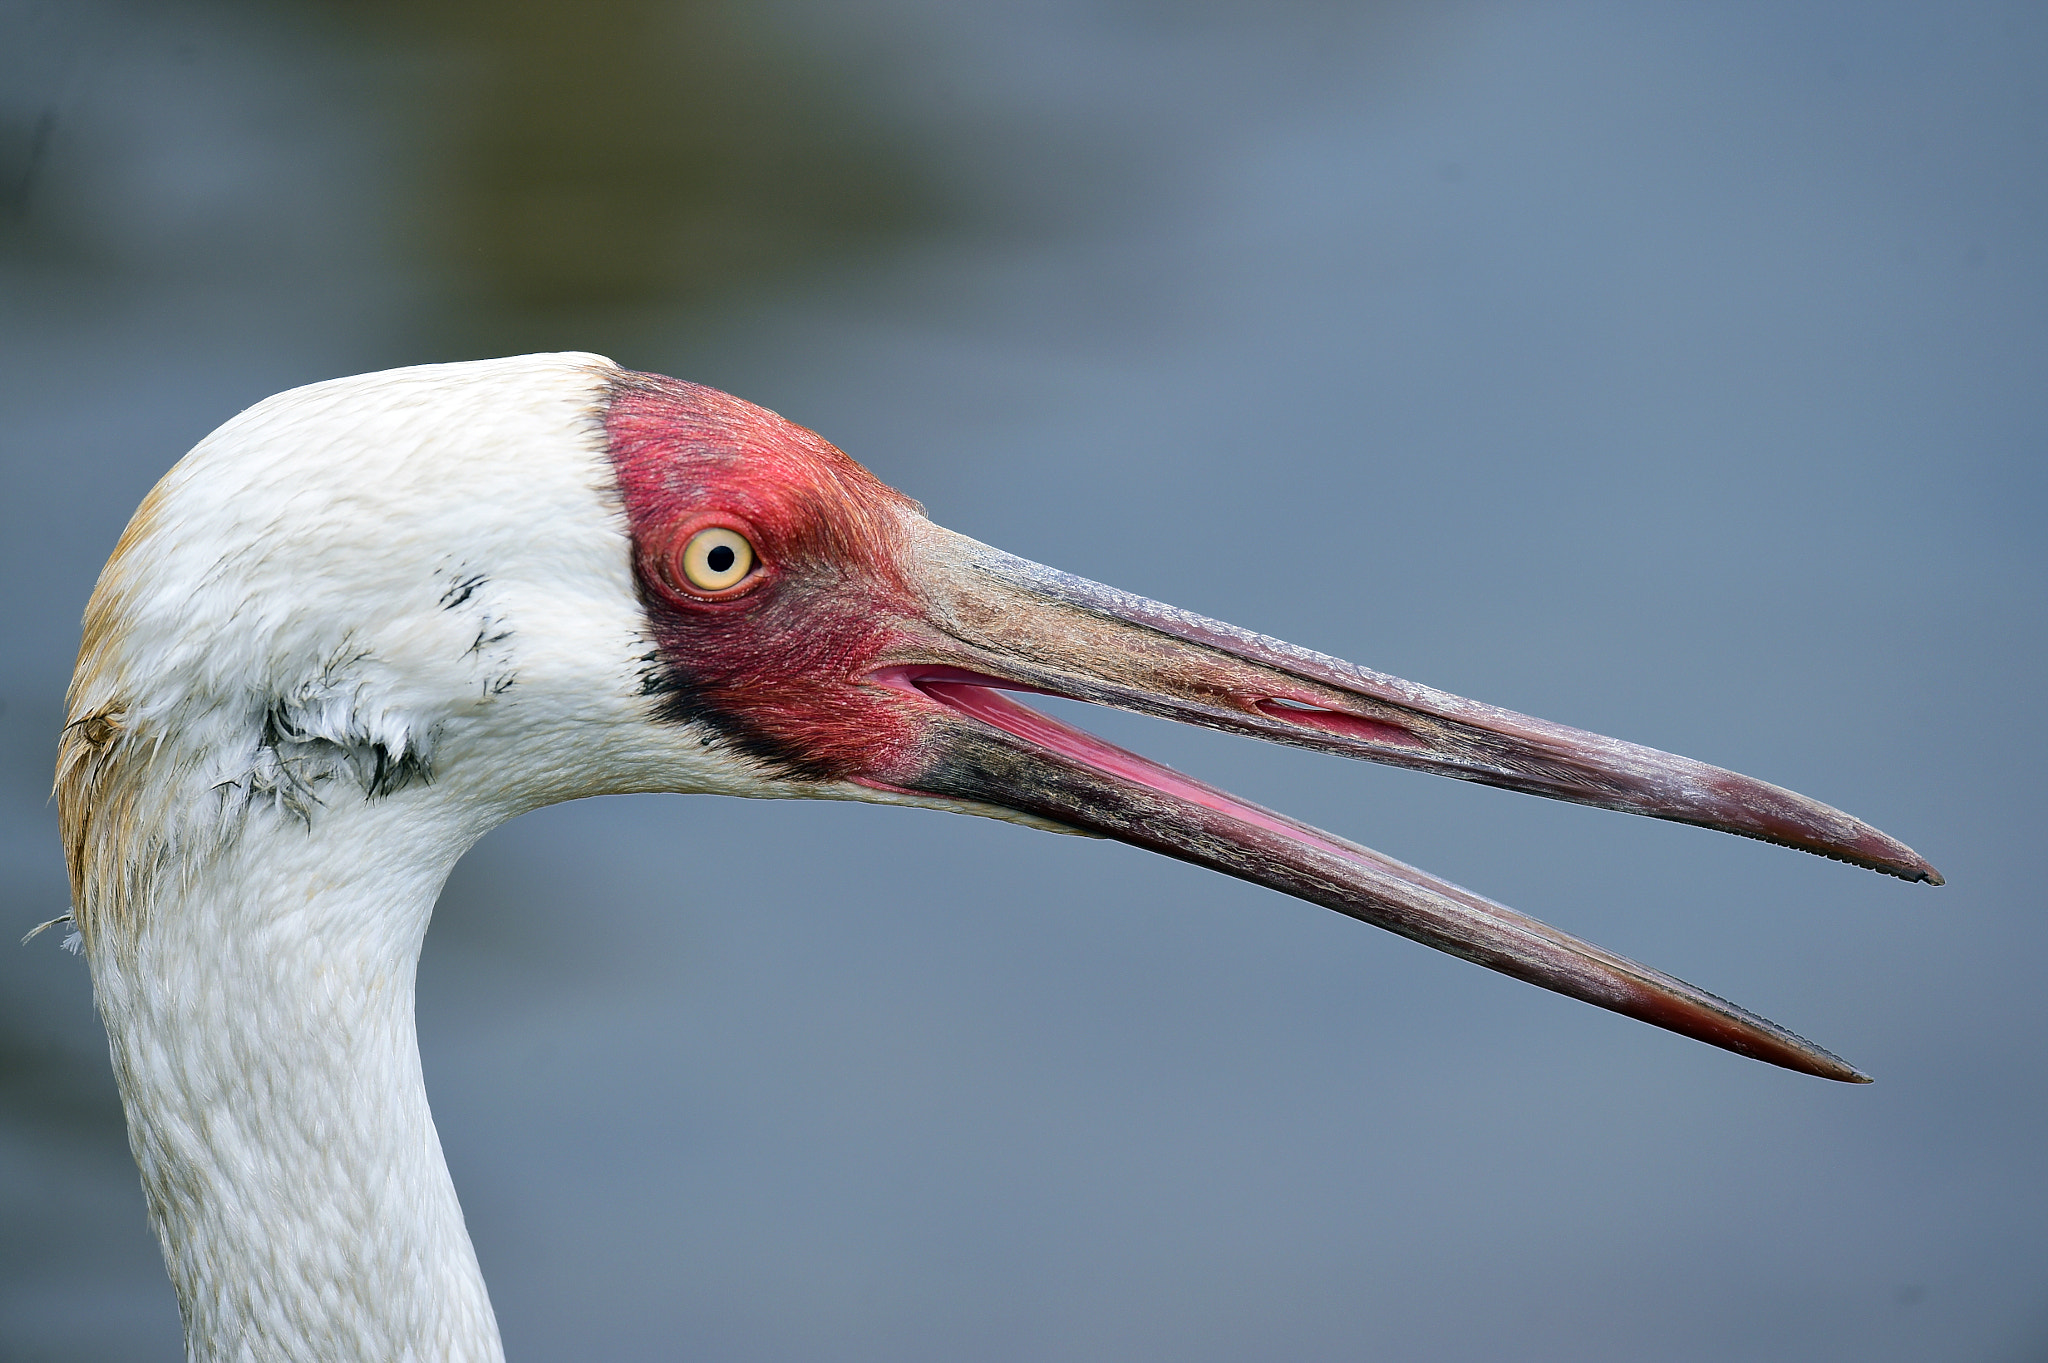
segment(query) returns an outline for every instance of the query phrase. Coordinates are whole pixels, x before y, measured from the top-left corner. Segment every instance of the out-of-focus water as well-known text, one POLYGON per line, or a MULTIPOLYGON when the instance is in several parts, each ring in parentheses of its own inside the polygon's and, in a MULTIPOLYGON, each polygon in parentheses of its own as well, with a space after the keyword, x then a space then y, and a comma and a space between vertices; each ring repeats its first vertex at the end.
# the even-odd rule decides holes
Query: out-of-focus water
MULTIPOLYGON (((2019 1360, 2048 1356, 2042 744, 2044 446, 2048 420, 2048 15, 2026 4, 832 5, 12 2, 0 7, 0 928, 11 938, 66 906, 47 782, 80 608, 121 525, 150 482, 211 426, 282 386, 394 364, 539 348, 583 348, 730 389, 819 429, 956 529, 1033 557, 1455 691, 1718 762, 1843 805, 1914 844, 1951 877, 1938 891, 1724 837, 1091 713, 1089 727, 1729 995, 1839 1050, 1880 1080, 1860 1090, 1784 1074, 1525 988, 1307 906, 1124 848, 906 811, 675 798, 602 800, 542 812, 483 842, 455 873, 421 964, 421 1040, 440 1128, 514 1358, 772 1360, 2019 1360)), ((177 1314, 146 1228, 83 967, 46 937, 0 951, 0 1358, 175 1359, 177 1314)))

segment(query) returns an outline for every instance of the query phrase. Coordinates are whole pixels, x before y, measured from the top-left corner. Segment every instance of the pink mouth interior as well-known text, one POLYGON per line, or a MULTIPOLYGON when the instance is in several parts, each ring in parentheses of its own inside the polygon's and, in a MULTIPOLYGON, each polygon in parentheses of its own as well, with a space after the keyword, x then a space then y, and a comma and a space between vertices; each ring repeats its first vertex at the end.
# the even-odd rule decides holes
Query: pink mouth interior
MULTIPOLYGON (((1011 699, 1003 692, 1010 689, 1051 694, 954 669, 892 669, 875 680, 916 691, 957 712, 1102 773, 1230 817, 1299 843, 1354 860, 1359 850, 1316 835, 1315 831, 1185 776, 1168 767, 1111 744, 1011 699)), ((1279 711, 1277 717, 1294 718, 1292 710, 1279 711)))

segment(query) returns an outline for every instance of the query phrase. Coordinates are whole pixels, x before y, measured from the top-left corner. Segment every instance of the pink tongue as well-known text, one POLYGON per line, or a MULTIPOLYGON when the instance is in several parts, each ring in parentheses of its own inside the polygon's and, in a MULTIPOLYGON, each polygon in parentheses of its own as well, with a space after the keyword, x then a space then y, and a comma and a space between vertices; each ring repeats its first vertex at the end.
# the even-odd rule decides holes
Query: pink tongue
POLYGON ((1356 849, 1315 836, 1314 831, 1290 822, 1034 710, 987 686, 918 676, 912 683, 921 691, 950 708, 1096 770, 1228 816, 1239 821, 1352 860, 1358 860, 1356 849))

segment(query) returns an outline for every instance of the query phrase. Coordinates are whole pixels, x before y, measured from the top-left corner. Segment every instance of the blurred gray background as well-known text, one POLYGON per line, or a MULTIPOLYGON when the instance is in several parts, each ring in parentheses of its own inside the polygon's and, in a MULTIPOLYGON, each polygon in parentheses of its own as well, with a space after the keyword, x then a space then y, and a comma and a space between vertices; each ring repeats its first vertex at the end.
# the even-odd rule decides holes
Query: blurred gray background
POLYGON ((420 967, 420 1037, 439 1125, 515 1360, 2035 1360, 2048 1358, 2042 691, 2048 344, 2048 10, 2035 3, 1099 3, 9 0, 0 30, 0 1357, 175 1360, 177 1315, 146 1226, 82 962, 21 932, 67 907, 48 780, 79 615, 98 567, 141 494, 194 440, 281 387, 395 364, 576 347, 727 388, 820 430, 954 528, 1031 557, 1467 695, 1707 759, 1837 802, 1917 846, 1951 877, 1938 891, 1732 838, 1094 713, 1090 728, 1731 996, 1841 1052, 1879 1078, 1858 1089, 1782 1073, 1525 987, 1297 902, 1127 849, 920 812, 679 798, 602 800, 541 812, 485 840, 455 872, 420 967))

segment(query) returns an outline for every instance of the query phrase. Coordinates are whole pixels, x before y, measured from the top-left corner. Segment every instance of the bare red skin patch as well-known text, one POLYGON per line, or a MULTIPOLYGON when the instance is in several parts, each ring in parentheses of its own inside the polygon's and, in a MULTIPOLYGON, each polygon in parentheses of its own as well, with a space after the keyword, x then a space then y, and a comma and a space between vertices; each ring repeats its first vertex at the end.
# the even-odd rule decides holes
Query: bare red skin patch
POLYGON ((614 381, 604 422, 634 545, 636 573, 657 650, 645 686, 666 719, 705 724, 780 775, 821 781, 844 779, 909 757, 921 728, 918 699, 862 682, 877 655, 901 638, 916 605, 895 564, 902 515, 919 509, 820 436, 762 408, 713 389, 653 374, 628 372, 614 381), (746 527, 758 565, 743 587, 709 600, 678 590, 661 569, 678 535, 694 532, 710 517, 746 527))

